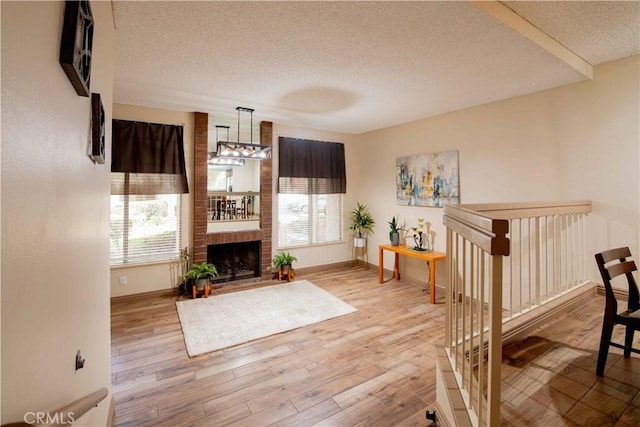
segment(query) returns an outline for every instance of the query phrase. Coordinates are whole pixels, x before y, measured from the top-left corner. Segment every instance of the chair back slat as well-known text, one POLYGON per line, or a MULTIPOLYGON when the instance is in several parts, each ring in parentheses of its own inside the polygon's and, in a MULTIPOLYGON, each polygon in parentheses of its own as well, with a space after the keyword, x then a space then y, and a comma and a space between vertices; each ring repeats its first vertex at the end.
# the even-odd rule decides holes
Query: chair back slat
POLYGON ((637 270, 636 265, 634 261, 627 261, 617 264, 613 265, 606 268, 609 274, 610 279, 612 279, 619 275, 624 274, 630 273, 637 270))
POLYGON ((617 248, 601 252, 601 256, 605 264, 613 260, 625 258, 631 256, 630 248, 626 247, 620 247, 622 248, 617 248))

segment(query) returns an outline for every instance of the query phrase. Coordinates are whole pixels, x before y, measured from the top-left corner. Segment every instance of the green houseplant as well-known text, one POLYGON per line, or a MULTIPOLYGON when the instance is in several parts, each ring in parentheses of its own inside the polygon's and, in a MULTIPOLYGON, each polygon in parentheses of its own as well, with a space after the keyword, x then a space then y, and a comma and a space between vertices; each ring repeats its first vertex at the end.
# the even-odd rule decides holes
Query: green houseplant
POLYGON ((391 221, 388 222, 390 228, 389 233, 389 237, 390 241, 393 246, 398 246, 400 239, 400 232, 406 232, 406 224, 399 225, 399 217, 393 216, 391 221))
POLYGON ((352 225, 348 228, 354 232, 354 247, 366 247, 366 235, 373 233, 373 229, 375 222, 373 218, 369 212, 367 206, 357 202, 357 206, 352 212, 352 225))
POLYGON ((280 269, 283 273, 287 273, 290 268, 291 268, 294 261, 297 261, 297 258, 288 252, 281 251, 273 257, 273 264, 276 269, 280 269))
POLYGON ((205 262, 198 264, 193 264, 191 268, 183 277, 187 279, 191 279, 195 281, 196 289, 200 290, 204 289, 205 285, 213 278, 218 277, 218 273, 216 267, 212 264, 205 262))

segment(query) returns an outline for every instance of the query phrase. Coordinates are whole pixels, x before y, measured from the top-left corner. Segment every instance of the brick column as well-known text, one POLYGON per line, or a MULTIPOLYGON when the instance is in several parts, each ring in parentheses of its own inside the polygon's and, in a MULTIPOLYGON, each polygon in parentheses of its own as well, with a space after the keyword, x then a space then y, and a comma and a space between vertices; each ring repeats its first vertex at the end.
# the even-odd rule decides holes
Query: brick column
MULTIPOLYGON (((263 233, 262 238, 262 253, 261 257, 262 271, 262 275, 264 279, 270 278, 271 274, 272 232, 272 191, 273 187, 272 160, 261 161, 260 188, 260 225, 263 233)), ((260 136, 261 144, 271 146, 273 140, 272 133, 273 129, 272 122, 261 121, 260 126, 260 136)))
POLYGON ((194 223, 193 232, 193 256, 192 261, 195 263, 200 263, 207 260, 207 246, 206 242, 207 226, 207 191, 208 169, 207 165, 208 147, 208 114, 195 112, 194 141, 194 181, 193 186, 194 196, 193 219, 194 223))
MULTIPOLYGON (((260 230, 256 230, 233 232, 207 233, 207 188, 208 170, 207 166, 208 150, 208 113, 195 113, 194 156, 194 178, 193 189, 194 193, 193 262, 200 263, 207 260, 207 245, 253 241, 261 241, 261 277, 267 280, 271 276, 272 224, 272 160, 261 161, 260 178, 260 230)), ((272 145, 272 122, 260 122, 260 137, 262 145, 272 145)))

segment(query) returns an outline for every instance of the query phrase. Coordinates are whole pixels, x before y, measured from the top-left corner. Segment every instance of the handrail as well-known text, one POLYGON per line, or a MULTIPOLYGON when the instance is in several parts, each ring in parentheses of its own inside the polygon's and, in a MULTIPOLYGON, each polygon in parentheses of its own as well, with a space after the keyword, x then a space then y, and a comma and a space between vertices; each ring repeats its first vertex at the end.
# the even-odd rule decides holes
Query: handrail
POLYGON ((531 217, 543 215, 559 215, 571 213, 575 214, 584 213, 590 213, 592 209, 592 202, 589 200, 578 200, 574 201, 548 202, 535 202, 529 203, 525 202, 507 203, 485 203, 457 205, 456 207, 476 214, 480 213, 484 216, 495 219, 510 219, 531 217))
POLYGON ((468 205, 447 205, 444 209, 443 224, 457 233, 476 244, 491 255, 498 255, 509 256, 509 240, 506 236, 508 229, 509 222, 504 219, 496 219, 486 215, 482 215, 466 207, 468 205))
POLYGON ((43 413, 33 413, 33 422, 27 422, 25 415, 25 421, 5 424, 1 427, 23 427, 27 426, 34 427, 46 427, 67 426, 71 425, 90 410, 95 407, 104 399, 108 396, 108 389, 103 387, 92 393, 86 395, 72 402, 62 406, 54 410, 43 413))

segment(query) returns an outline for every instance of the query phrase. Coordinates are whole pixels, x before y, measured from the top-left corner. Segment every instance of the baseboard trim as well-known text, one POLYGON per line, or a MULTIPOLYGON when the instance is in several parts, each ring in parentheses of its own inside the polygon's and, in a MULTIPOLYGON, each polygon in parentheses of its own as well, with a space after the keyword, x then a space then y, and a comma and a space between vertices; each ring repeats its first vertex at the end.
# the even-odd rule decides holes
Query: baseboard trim
MULTIPOLYGON (((628 290, 625 289, 613 288, 614 296, 615 294, 616 299, 624 300, 628 300, 628 290)), ((605 289, 604 285, 598 283, 597 288, 597 294, 601 296, 605 296, 605 289)))
POLYGON ((110 401, 107 418, 106 426, 110 427, 113 426, 115 411, 115 401, 113 397, 113 395, 110 400, 110 401))
POLYGON ((332 270, 346 268, 350 268, 353 261, 344 261, 340 262, 322 265, 300 268, 296 268, 296 274, 307 274, 319 272, 324 272, 328 270, 332 270))
POLYGON ((563 314, 568 312, 581 305, 583 305, 585 300, 592 298, 597 292, 595 283, 590 282, 585 284, 550 302, 534 309, 529 312, 503 323, 502 343, 503 347, 512 342, 525 338, 541 327, 545 324, 563 314))
POLYGON ((110 298, 111 302, 118 302, 133 298, 138 298, 142 296, 150 296, 148 297, 159 295, 171 295, 178 296, 179 294, 178 288, 171 288, 167 289, 150 291, 132 294, 112 297, 110 298))

